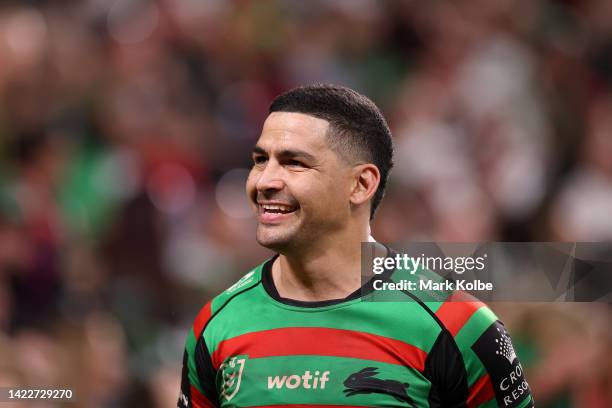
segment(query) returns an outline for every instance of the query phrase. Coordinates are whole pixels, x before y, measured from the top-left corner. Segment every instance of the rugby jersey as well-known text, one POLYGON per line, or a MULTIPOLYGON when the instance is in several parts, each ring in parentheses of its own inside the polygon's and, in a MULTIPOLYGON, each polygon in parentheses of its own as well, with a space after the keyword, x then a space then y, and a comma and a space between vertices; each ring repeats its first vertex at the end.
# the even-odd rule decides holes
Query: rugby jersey
MULTIPOLYGON (((425 300, 406 292, 407 301, 374 301, 371 283, 343 299, 318 302, 303 302, 280 297, 274 285, 271 272, 274 257, 255 268, 201 309, 188 333, 183 360, 181 391, 177 406, 183 408, 236 407, 327 407, 533 407, 530 390, 506 329, 490 309, 476 300, 458 301, 450 297, 435 301, 425 300)), ((394 271, 387 271, 386 279, 392 279, 394 271)))

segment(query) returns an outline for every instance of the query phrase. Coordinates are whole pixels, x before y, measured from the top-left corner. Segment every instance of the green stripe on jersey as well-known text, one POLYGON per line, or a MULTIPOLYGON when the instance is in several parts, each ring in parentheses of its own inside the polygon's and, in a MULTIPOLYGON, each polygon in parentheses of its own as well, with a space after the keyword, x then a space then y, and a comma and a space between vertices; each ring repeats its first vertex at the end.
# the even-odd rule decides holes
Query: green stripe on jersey
POLYGON ((370 302, 359 299, 331 306, 312 308, 296 307, 280 303, 269 297, 261 284, 243 295, 239 295, 224 305, 218 316, 210 321, 204 333, 205 340, 211 353, 215 351, 220 341, 229 339, 248 333, 288 327, 322 327, 357 331, 369 333, 398 340, 414 346, 426 352, 430 350, 441 330, 436 322, 422 306, 415 302, 390 303, 386 302, 370 302))
MULTIPOLYGON (((334 357, 310 356, 285 356, 250 359, 245 359, 240 380, 239 389, 229 401, 222 396, 221 400, 222 406, 238 406, 245 407, 263 405, 315 404, 324 405, 357 405, 383 407, 404 407, 409 406, 402 396, 406 396, 418 406, 428 406, 429 382, 417 371, 402 366, 358 359, 334 357), (374 374, 364 381, 380 382, 384 381, 397 391, 398 400, 391 395, 376 392, 368 393, 362 392, 352 393, 360 383, 359 372, 369 367, 374 374)), ((223 371, 219 371, 218 376, 224 376, 223 371)), ((222 379, 218 377, 217 382, 222 383, 222 379)))
POLYGON ((492 398, 492 399, 485 403, 478 405, 478 408, 498 408, 498 405, 494 395, 492 398))
POLYGON ((224 307, 226 303, 230 301, 235 297, 257 285, 258 285, 261 280, 262 269, 264 264, 261 264, 247 273, 231 286, 212 300, 211 307, 211 316, 220 311, 224 307))
POLYGON ((468 375, 468 385, 472 386, 480 377, 486 373, 486 370, 482 363, 471 347, 478 339, 487 328, 497 320, 496 315, 487 307, 480 307, 470 318, 457 334, 455 340, 463 356, 468 375))

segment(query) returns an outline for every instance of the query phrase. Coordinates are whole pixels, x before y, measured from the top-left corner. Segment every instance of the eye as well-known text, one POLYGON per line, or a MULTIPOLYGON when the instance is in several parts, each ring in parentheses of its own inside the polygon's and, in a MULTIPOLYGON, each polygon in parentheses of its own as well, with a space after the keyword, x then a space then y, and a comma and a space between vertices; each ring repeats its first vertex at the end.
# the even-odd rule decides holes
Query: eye
POLYGON ((305 164, 297 160, 291 159, 292 160, 288 160, 287 163, 288 166, 301 167, 306 167, 305 164))
POLYGON ((254 156, 253 159, 254 164, 264 164, 267 160, 268 159, 264 156, 260 155, 256 156, 254 156))

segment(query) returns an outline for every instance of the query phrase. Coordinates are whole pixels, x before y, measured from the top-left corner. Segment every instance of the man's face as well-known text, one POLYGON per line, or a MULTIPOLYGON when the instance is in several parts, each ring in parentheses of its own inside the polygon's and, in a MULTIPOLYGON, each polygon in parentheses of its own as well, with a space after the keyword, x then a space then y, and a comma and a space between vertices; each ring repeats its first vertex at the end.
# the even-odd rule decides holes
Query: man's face
POLYGON ((351 166, 340 159, 336 153, 331 150, 325 137, 329 126, 327 121, 308 115, 299 113, 273 112, 265 121, 261 135, 253 151, 253 160, 254 164, 247 181, 247 193, 258 221, 257 240, 261 245, 276 250, 291 247, 300 247, 321 236, 342 228, 348 221, 350 214, 351 166))

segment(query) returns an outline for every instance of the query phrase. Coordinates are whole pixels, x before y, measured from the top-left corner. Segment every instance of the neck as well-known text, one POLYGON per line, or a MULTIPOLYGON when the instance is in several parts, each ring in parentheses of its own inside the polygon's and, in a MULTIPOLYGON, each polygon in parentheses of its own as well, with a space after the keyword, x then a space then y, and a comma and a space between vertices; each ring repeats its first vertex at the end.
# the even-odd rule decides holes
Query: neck
POLYGON ((318 301, 344 298, 361 287, 361 242, 374 240, 370 234, 369 225, 357 234, 353 231, 319 239, 307 248, 302 248, 298 251, 293 251, 281 254, 272 267, 272 275, 278 293, 282 297, 303 301, 318 301))

